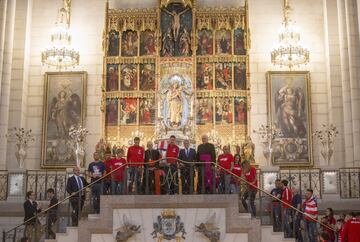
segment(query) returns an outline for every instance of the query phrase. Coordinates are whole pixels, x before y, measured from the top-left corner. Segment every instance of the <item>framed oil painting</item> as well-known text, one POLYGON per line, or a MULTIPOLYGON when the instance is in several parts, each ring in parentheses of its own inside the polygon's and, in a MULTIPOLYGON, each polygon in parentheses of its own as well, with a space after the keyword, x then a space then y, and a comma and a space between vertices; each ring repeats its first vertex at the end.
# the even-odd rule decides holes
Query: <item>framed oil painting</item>
POLYGON ((155 99, 153 98, 143 98, 145 99, 140 99, 140 102, 139 107, 140 105, 139 114, 139 120, 141 125, 154 125, 155 123, 155 99))
POLYGON ((230 63, 216 63, 215 66, 215 85, 216 89, 220 89, 227 90, 232 89, 232 64, 230 63))
POLYGON ((61 168, 75 166, 76 162, 75 154, 70 145, 69 144, 69 129, 80 125, 84 126, 84 121, 86 106, 85 102, 86 92, 86 72, 47 72, 45 75, 45 80, 43 118, 42 147, 42 167, 47 168, 61 168))
POLYGON ((110 99, 106 99, 106 111, 105 122, 107 126, 114 126, 118 125, 118 99, 112 99, 108 98, 110 99))
POLYGON ((213 64, 211 63, 199 63, 197 64, 196 83, 196 88, 199 90, 212 90, 213 88, 213 64))
POLYGON ((246 97, 235 97, 234 102, 234 111, 235 115, 234 120, 235 118, 235 124, 240 125, 247 125, 247 101, 246 97))
POLYGON ((213 122, 213 102, 211 98, 200 98, 202 99, 197 99, 197 109, 196 124, 199 125, 212 124, 213 122))
POLYGON ((230 98, 216 98, 215 101, 215 120, 216 124, 231 124, 233 121, 233 114, 232 99, 230 98))
POLYGON ((127 98, 123 99, 120 99, 120 125, 136 125, 137 123, 137 109, 138 111, 137 104, 137 99, 133 98, 127 98))
POLYGON ((310 76, 309 72, 267 72, 268 98, 268 104, 269 124, 281 130, 282 136, 275 139, 273 150, 274 150, 272 161, 274 165, 285 166, 310 166, 313 164, 312 155, 311 109, 310 84, 310 76))

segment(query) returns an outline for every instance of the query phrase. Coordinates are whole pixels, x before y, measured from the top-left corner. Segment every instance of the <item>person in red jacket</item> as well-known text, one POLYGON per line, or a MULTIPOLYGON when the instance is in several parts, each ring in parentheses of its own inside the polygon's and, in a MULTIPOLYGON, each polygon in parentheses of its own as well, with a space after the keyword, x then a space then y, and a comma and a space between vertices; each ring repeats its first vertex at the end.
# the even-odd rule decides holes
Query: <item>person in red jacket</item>
POLYGON ((244 207, 247 212, 249 212, 247 202, 248 197, 250 201, 251 213, 252 217, 256 217, 256 213, 255 200, 256 195, 258 186, 257 176, 256 172, 256 168, 250 165, 250 161, 246 160, 242 163, 243 169, 243 174, 245 178, 245 179, 248 183, 247 188, 242 195, 241 199, 243 207, 244 207))
POLYGON ((173 194, 177 193, 178 189, 179 188, 175 188, 175 184, 178 184, 178 176, 177 169, 178 171, 177 159, 179 155, 179 148, 176 144, 176 138, 173 134, 172 136, 171 134, 168 146, 166 152, 166 157, 167 165, 165 169, 165 170, 166 175, 165 176, 168 180, 166 184, 167 184, 167 194, 173 194))
POLYGON ((240 180, 241 179, 237 178, 242 176, 242 171, 241 160, 240 156, 235 156, 234 159, 234 164, 232 169, 232 173, 236 176, 232 176, 230 188, 230 192, 233 194, 238 194, 240 190, 240 180))
POLYGON ((218 158, 218 165, 221 167, 218 167, 218 171, 220 175, 219 193, 222 193, 229 194, 230 188, 230 183, 231 175, 227 172, 232 170, 234 165, 234 158, 232 154, 231 155, 229 146, 224 145, 226 146, 223 146, 223 154, 219 155, 218 158))
POLYGON ((140 143, 140 138, 135 136, 134 141, 134 145, 128 148, 127 156, 128 170, 128 174, 130 181, 128 189, 129 193, 135 192, 134 191, 134 189, 139 195, 141 192, 142 176, 143 172, 144 154, 145 153, 144 148, 139 145, 140 143), (135 185, 135 190, 134 188, 134 183, 135 185))
POLYGON ((318 207, 316 198, 313 193, 313 189, 307 189, 307 191, 305 195, 305 199, 306 199, 303 204, 304 216, 304 220, 305 220, 308 239, 309 242, 317 242, 317 221, 316 223, 318 216, 318 207))
POLYGON ((288 187, 288 182, 287 180, 283 180, 281 181, 282 195, 282 201, 285 203, 282 203, 282 207, 283 215, 282 217, 284 222, 283 223, 283 227, 285 234, 285 238, 288 238, 292 236, 292 228, 291 224, 292 218, 292 211, 289 205, 291 205, 292 201, 292 193, 290 189, 288 187))
POLYGON ((353 217, 346 222, 342 231, 341 237, 342 241, 343 242, 359 242, 360 240, 360 213, 353 213, 352 215, 353 217))
POLYGON ((112 173, 112 188, 113 194, 120 195, 124 193, 124 188, 123 190, 124 184, 124 172, 126 163, 126 159, 124 157, 124 150, 119 148, 116 152, 116 158, 112 159, 111 164, 111 170, 115 172, 112 173))

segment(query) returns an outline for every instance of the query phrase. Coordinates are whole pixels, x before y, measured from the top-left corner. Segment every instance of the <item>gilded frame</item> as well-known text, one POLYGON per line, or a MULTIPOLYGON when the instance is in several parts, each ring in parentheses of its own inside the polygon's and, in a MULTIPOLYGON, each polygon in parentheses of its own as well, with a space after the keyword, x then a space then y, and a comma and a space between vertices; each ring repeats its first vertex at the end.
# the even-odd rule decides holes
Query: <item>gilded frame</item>
POLYGON ((65 158, 59 158, 56 162, 52 159, 55 157, 60 157, 60 149, 65 155, 65 150, 70 153, 70 147, 66 136, 70 125, 75 126, 80 125, 84 126, 86 110, 87 73, 83 71, 81 72, 46 72, 44 76, 44 90, 43 113, 42 135, 41 152, 41 168, 63 168, 74 167, 76 163, 75 155, 73 154, 69 157, 67 157, 66 162, 62 161, 65 158), (69 115, 71 110, 72 117, 69 115), (63 101, 59 100, 63 97, 63 101))
POLYGON ((309 167, 313 166, 312 133, 311 93, 310 78, 310 73, 307 71, 284 72, 280 71, 269 71, 267 74, 267 97, 268 123, 271 127, 273 125, 281 130, 283 134, 282 137, 275 138, 274 143, 274 151, 271 164, 283 167, 309 167), (278 106, 277 110, 274 110, 278 104, 274 102, 281 102, 280 95, 285 93, 278 93, 282 91, 287 91, 287 86, 291 88, 290 92, 297 101, 301 107, 297 112, 301 112, 296 122, 296 126, 286 124, 286 122, 277 115, 276 111, 282 112, 284 116, 287 111, 278 106), (276 91, 279 99, 275 99, 274 95, 276 91), (306 116, 304 122, 304 115, 306 116))

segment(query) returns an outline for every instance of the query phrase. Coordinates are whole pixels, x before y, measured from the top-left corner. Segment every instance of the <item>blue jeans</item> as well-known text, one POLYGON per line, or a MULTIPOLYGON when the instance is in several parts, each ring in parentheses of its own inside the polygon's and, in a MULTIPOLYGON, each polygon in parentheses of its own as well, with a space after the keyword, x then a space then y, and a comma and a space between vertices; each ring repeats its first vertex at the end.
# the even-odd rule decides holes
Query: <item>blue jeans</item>
POLYGON ((142 171, 140 167, 135 167, 133 166, 128 168, 128 176, 130 181, 128 189, 129 193, 137 192, 135 193, 140 194, 141 194, 142 181, 142 171), (133 188, 135 184, 135 191, 133 191, 133 188))
POLYGON ((112 194, 115 195, 120 195, 124 194, 124 188, 123 190, 124 184, 121 180, 120 182, 112 181, 112 194))
POLYGON ((280 202, 274 202, 272 203, 273 213, 273 227, 275 232, 277 232, 281 231, 282 226, 281 223, 281 206, 280 202))
POLYGON ((245 191, 241 198, 242 204, 246 211, 249 212, 249 211, 247 203, 247 200, 249 197, 249 201, 251 209, 251 213, 253 217, 256 217, 255 197, 256 197, 257 190, 251 189, 249 189, 245 191))
POLYGON ((292 237, 292 228, 291 224, 292 218, 292 212, 290 208, 284 208, 283 211, 284 217, 283 215, 284 220, 283 221, 283 225, 285 236, 285 238, 292 237))
POLYGON ((306 221, 306 224, 308 236, 309 242, 317 242, 317 223, 312 221, 306 221))
POLYGON ((99 183, 95 183, 91 188, 92 197, 94 213, 99 214, 100 210, 100 196, 103 192, 103 183, 101 182, 99 183))

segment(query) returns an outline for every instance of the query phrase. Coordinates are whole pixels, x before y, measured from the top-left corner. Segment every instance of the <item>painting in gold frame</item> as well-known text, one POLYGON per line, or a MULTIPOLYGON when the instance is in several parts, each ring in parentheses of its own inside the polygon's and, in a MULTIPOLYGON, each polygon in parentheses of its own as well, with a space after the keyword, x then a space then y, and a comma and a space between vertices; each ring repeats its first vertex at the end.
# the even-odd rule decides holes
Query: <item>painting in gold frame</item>
POLYGON ((274 126, 280 130, 282 135, 274 140, 272 163, 279 166, 313 166, 312 153, 311 110, 310 72, 268 72, 267 77, 269 125, 274 126))
POLYGON ((69 130, 72 126, 77 127, 80 125, 84 127, 84 122, 86 106, 85 100, 86 94, 86 72, 47 72, 45 75, 45 82, 43 112, 42 152, 42 167, 47 168, 62 168, 76 166, 76 159, 75 154, 69 143, 69 130))

